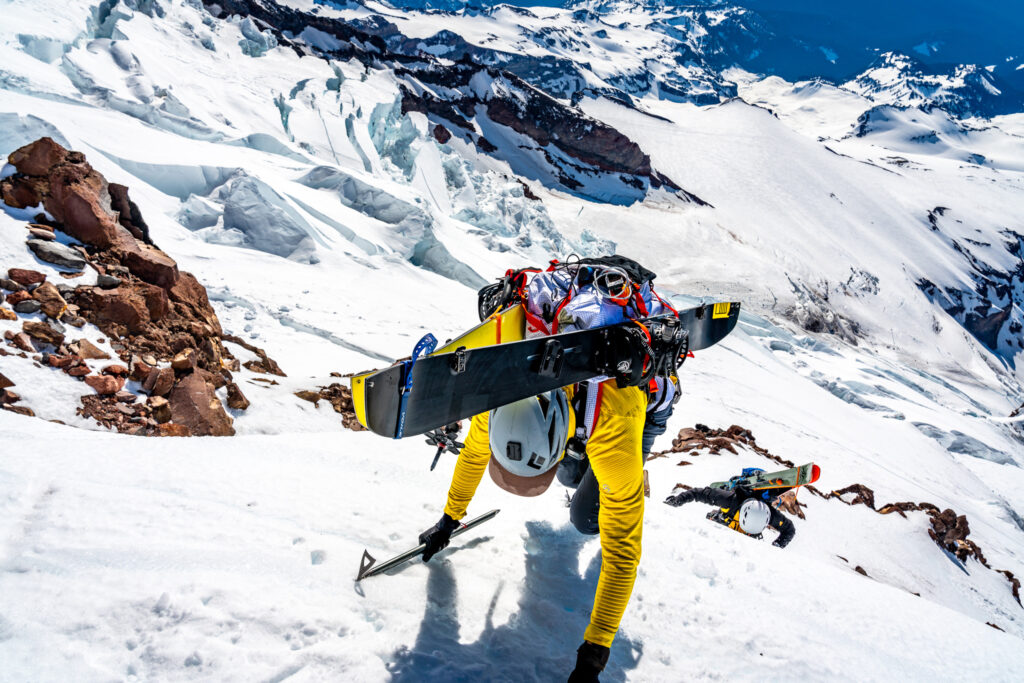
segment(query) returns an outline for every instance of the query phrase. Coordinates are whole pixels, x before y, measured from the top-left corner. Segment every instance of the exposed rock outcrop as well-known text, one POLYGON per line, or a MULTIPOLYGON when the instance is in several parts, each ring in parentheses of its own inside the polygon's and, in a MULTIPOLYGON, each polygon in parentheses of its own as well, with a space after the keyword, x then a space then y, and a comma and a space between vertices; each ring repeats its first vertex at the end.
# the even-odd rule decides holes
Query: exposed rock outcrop
MULTIPOLYGON (((697 424, 692 428, 683 428, 673 440, 671 449, 651 454, 648 459, 663 457, 670 453, 682 453, 695 457, 705 450, 714 456, 724 450, 737 455, 736 446, 743 446, 768 459, 788 468, 795 467, 794 463, 786 459, 776 456, 757 444, 751 431, 735 424, 724 430, 711 428, 702 424, 697 424)), ((684 465, 685 461, 678 463, 684 465)))
POLYGON ((228 416, 216 395, 213 382, 208 380, 207 373, 200 371, 190 373, 176 383, 168 396, 172 421, 187 428, 192 436, 217 436, 234 433, 232 418, 228 416))
POLYGON ((928 515, 931 527, 928 531, 930 537, 937 545, 964 562, 973 557, 985 567, 1004 575, 1010 583, 1014 598, 1021 604, 1020 593, 1020 581, 1008 570, 998 570, 991 567, 979 546, 969 538, 970 530, 969 524, 965 515, 957 515, 955 511, 949 508, 942 510, 930 503, 899 502, 886 504, 876 509, 873 490, 862 484, 856 483, 825 495, 814 489, 815 494, 826 499, 836 499, 848 505, 863 505, 883 515, 896 513, 905 518, 907 512, 920 511, 928 515))
MULTIPOLYGON (((69 151, 48 137, 14 151, 8 161, 17 171, 0 182, 0 190, 5 202, 20 209, 42 204, 57 221, 51 226, 83 244, 73 246, 32 238, 28 243, 37 256, 62 267, 91 268, 99 273, 98 286, 53 285, 42 272, 11 267, 4 282, 21 305, 33 304, 47 317, 47 321, 24 321, 22 335, 12 335, 7 343, 26 352, 45 351, 47 365, 82 379, 95 393, 83 397, 80 413, 122 432, 150 435, 233 435, 232 421, 214 392, 231 380, 230 368, 238 365, 222 343, 222 328, 204 287, 190 274, 179 270, 175 261, 151 242, 146 223, 123 185, 111 185, 77 152, 69 151), (91 321, 108 336, 122 363, 106 366, 100 374, 91 374, 83 359, 110 357, 86 339, 75 339, 66 345, 67 325, 78 326, 91 321), (171 425, 152 418, 148 407, 119 398, 129 372, 153 397, 167 396, 171 425)), ((258 371, 284 375, 279 366, 260 349, 238 341, 258 356, 258 371)), ((166 417, 167 411, 158 406, 159 417, 166 417)))
POLYGON ((320 399, 329 402, 332 406, 335 412, 341 415, 343 426, 354 431, 365 431, 364 427, 359 423, 356 416, 350 388, 344 384, 333 383, 329 385, 313 390, 306 390, 295 392, 296 396, 302 399, 313 403, 318 406, 320 399))

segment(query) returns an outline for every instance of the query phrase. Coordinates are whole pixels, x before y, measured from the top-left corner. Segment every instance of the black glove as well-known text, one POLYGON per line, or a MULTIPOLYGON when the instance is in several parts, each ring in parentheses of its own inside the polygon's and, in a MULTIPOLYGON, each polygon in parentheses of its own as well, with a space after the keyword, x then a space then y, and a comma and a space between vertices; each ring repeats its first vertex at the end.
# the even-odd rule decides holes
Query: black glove
POLYGON ((692 490, 686 490, 678 494, 668 496, 664 501, 666 504, 677 507, 694 501, 694 496, 692 490))
POLYGON ((577 650, 577 660, 576 665, 568 680, 568 683, 599 683, 598 675, 606 666, 610 652, 609 648, 586 641, 577 650))
POLYGON ((452 532, 460 526, 460 522, 456 521, 446 514, 443 514, 441 518, 434 526, 420 534, 418 538, 420 543, 426 546, 422 556, 424 562, 429 561, 435 554, 449 545, 452 532))
POLYGON ((735 492, 738 500, 745 500, 750 498, 755 497, 754 491, 748 486, 740 484, 734 487, 733 491, 735 492))

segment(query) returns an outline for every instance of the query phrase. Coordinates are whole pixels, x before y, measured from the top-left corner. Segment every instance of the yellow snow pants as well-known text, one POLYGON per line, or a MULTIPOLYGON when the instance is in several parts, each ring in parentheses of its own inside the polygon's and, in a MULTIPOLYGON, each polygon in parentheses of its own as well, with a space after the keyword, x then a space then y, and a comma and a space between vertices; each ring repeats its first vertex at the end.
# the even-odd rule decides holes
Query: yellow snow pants
MULTIPOLYGON (((639 387, 618 388, 611 379, 602 385, 601 404, 586 448, 589 461, 599 485, 600 493, 599 529, 602 554, 602 564, 589 625, 584 635, 585 640, 608 647, 613 641, 632 591, 641 554, 642 526, 644 512, 642 438, 647 406, 646 396, 639 387)), ((463 517, 487 466, 490 455, 487 412, 474 417, 456 466, 444 512, 457 521, 463 517)))

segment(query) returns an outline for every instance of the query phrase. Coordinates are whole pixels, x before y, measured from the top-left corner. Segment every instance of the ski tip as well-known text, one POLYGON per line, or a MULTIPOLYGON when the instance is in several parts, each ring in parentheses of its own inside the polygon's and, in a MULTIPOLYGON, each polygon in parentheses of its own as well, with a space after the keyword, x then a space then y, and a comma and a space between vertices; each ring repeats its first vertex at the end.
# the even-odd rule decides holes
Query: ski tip
POLYGON ((809 483, 813 483, 817 481, 820 476, 820 468, 817 464, 813 464, 811 477, 809 483))

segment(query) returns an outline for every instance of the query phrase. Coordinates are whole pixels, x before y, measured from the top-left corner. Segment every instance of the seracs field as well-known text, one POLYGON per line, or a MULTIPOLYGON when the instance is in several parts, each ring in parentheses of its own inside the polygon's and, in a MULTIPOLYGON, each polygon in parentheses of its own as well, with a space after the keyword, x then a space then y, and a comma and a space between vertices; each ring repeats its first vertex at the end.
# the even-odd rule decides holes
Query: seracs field
MULTIPOLYGON (((460 537, 435 561, 354 583, 362 551, 382 559, 407 549, 440 513, 455 462, 413 438, 395 441, 347 429, 330 402, 306 394, 407 355, 426 332, 448 339, 476 324, 476 289, 511 269, 577 254, 625 254, 657 272, 657 290, 680 308, 706 301, 741 300, 744 314, 732 335, 682 366, 683 397, 655 451, 669 451, 682 428, 742 426, 777 459, 821 465, 817 494, 801 489, 796 538, 784 551, 710 523, 699 505, 673 509, 660 502, 679 484, 702 486, 750 467, 780 467, 743 444, 652 458, 640 573, 602 681, 667 681, 731 679, 1020 680, 1024 675, 1024 421, 1024 99, 1021 54, 971 64, 962 44, 946 64, 939 42, 851 47, 787 35, 778 16, 737 5, 582 2, 561 7, 445 6, 444 12, 366 2, 135 0, 112 2, 0 0, 0 154, 6 155, 44 136, 81 153, 108 182, 128 186, 155 244, 202 284, 224 333, 266 351, 287 376, 261 373, 255 351, 225 339, 240 366, 231 374, 251 405, 225 409, 236 436, 157 439, 118 433, 80 411, 90 386, 14 347, 14 338, 39 312, 0 319, 0 371, 34 417, 0 409, 0 680, 564 681, 588 619, 600 563, 599 542, 572 529, 560 485, 535 500, 510 497, 484 478, 468 515, 501 508, 496 519, 460 537), (966 518, 970 536, 932 539, 945 510, 966 518)), ((98 284, 93 269, 69 279, 26 247, 27 227, 41 211, 4 205, 0 218, 0 270, 30 268, 69 288, 98 284)), ((114 356, 121 341, 89 322, 65 331, 114 356)), ((144 383, 128 378, 123 390, 147 401, 144 383)))

